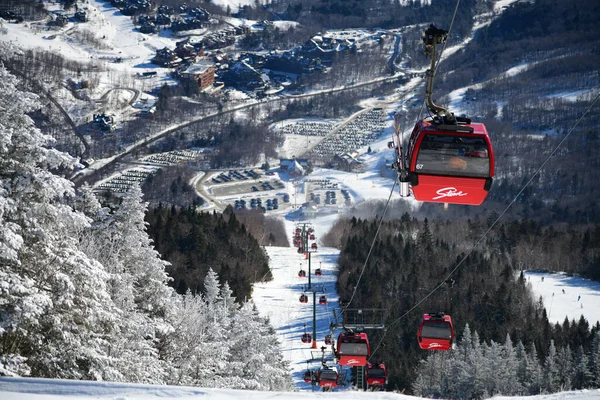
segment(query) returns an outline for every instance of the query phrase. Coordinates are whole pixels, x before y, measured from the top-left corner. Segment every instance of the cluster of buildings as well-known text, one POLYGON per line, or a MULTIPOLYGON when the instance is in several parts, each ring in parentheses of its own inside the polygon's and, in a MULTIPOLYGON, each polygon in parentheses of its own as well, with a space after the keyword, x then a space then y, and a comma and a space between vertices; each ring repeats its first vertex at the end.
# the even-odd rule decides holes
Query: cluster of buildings
POLYGON ((147 0, 110 0, 110 3, 121 11, 124 15, 135 16, 136 23, 140 32, 149 34, 157 32, 160 27, 169 28, 174 32, 198 29, 202 28, 206 22, 210 19, 210 13, 206 10, 200 7, 189 7, 183 4, 175 8, 164 5, 159 6, 155 14, 149 14, 153 7, 151 3, 147 0))
POLYGON ((111 0, 110 2, 114 7, 119 8, 121 12, 125 15, 132 16, 141 13, 146 12, 151 9, 151 3, 147 0, 111 0))
POLYGON ((252 91, 259 95, 264 94, 276 87, 290 87, 296 84, 300 76, 317 72, 323 72, 331 65, 336 56, 356 51, 356 44, 350 40, 339 40, 313 39, 293 50, 280 53, 257 54, 253 53, 243 53, 236 59, 232 59, 222 52, 214 52, 209 56, 205 56, 205 50, 213 50, 233 44, 237 36, 245 33, 244 28, 230 28, 206 36, 199 42, 192 42, 188 39, 176 43, 176 49, 163 48, 157 51, 153 62, 163 67, 177 68, 177 75, 182 79, 194 79, 202 90, 218 81, 227 86, 246 91, 252 91), (203 61, 196 61, 200 56, 203 61))

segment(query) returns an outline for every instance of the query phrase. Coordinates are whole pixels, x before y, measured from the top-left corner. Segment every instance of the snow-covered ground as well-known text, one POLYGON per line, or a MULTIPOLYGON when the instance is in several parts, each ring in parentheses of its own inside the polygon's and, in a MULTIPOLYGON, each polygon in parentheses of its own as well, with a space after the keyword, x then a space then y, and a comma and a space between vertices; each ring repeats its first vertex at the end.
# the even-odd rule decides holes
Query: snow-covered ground
POLYGON ((600 282, 592 281, 574 276, 569 276, 565 274, 553 274, 541 272, 526 272, 525 275, 528 281, 531 285, 536 298, 541 297, 546 310, 548 319, 552 323, 562 323, 566 317, 570 320, 578 320, 582 314, 590 325, 594 325, 600 321, 600 282))
MULTIPOLYGON (((375 400, 417 400, 422 398, 387 392, 359 392, 347 391, 338 393, 276 392, 247 391, 188 387, 96 382, 88 381, 75 381, 44 379, 10 378, 0 377, 0 399, 5 400, 105 400, 140 400, 163 399, 187 400, 191 399, 216 400, 262 400, 271 399, 284 400, 321 399, 360 400, 364 399, 375 400)), ((495 396, 493 400, 595 400, 600 398, 600 390, 585 390, 536 396, 518 397, 511 397, 495 396)))

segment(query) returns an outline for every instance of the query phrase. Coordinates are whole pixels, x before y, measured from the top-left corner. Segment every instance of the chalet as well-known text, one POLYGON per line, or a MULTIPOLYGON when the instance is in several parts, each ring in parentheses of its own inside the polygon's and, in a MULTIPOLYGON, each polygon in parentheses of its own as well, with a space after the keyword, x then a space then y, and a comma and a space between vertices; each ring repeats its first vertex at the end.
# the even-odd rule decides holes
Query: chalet
POLYGON ((313 72, 321 66, 321 60, 318 58, 312 59, 296 55, 290 52, 286 52, 280 55, 273 54, 268 57, 265 63, 265 68, 275 71, 279 71, 296 75, 309 74, 313 72))
POLYGON ((179 76, 183 79, 193 80, 196 81, 201 91, 202 90, 214 84, 215 76, 215 68, 213 62, 201 61, 190 65, 184 69, 179 72, 179 76))
POLYGON ((303 176, 305 171, 305 170, 300 164, 297 160, 293 160, 293 162, 287 167, 286 172, 289 172, 288 173, 290 177, 294 177, 303 176))
POLYGON ((326 37, 316 36, 306 42, 297 50, 297 54, 311 59, 316 58, 330 61, 340 54, 347 54, 356 52, 356 45, 355 41, 348 39, 334 39, 326 37))
POLYGON ((358 156, 358 152, 347 153, 339 154, 335 155, 330 165, 333 168, 342 170, 346 171, 350 171, 360 167, 362 163, 356 158, 358 156))
POLYGON ((264 85, 264 79, 267 74, 263 74, 245 61, 239 61, 231 64, 224 74, 221 76, 226 86, 232 86, 240 88, 243 87, 254 89, 264 85))
POLYGON ((176 47, 174 51, 177 56, 183 60, 187 60, 195 58, 199 54, 195 46, 191 44, 189 38, 182 41, 176 42, 176 47))
POLYGON ((157 51, 156 54, 152 61, 154 63, 160 65, 164 67, 172 67, 176 66, 180 64, 182 60, 171 50, 166 47, 157 51))
POLYGON ((296 163, 300 165, 305 170, 308 166, 308 160, 306 159, 302 159, 294 158, 292 159, 280 159, 280 163, 279 168, 283 171, 287 171, 289 167, 295 164, 296 163))

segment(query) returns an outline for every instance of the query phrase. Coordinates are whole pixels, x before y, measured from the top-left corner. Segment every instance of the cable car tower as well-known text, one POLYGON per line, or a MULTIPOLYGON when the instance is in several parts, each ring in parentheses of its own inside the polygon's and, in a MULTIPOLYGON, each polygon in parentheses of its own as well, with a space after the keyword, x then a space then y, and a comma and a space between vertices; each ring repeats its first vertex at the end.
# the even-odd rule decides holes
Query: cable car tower
POLYGON ((437 45, 442 44, 446 41, 448 32, 431 24, 422 39, 425 47, 425 56, 431 56, 431 63, 427 74, 426 89, 426 105, 431 117, 417 121, 405 149, 403 145, 398 113, 395 119, 396 136, 393 141, 389 142, 388 146, 395 149, 396 157, 392 167, 397 170, 401 197, 408 197, 412 193, 416 200, 427 202, 479 205, 485 200, 492 184, 494 172, 494 156, 491 142, 485 125, 481 123, 472 123, 469 118, 456 116, 448 110, 434 103, 432 99, 433 93, 433 86, 438 58, 437 45))

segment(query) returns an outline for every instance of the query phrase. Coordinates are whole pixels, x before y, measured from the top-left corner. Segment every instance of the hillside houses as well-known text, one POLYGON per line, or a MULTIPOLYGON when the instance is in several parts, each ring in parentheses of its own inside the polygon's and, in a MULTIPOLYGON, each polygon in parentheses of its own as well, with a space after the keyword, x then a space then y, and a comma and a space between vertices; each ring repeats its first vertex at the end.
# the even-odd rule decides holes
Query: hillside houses
POLYGON ((177 32, 202 28, 210 19, 210 13, 202 7, 189 7, 182 5, 176 8, 164 5, 157 7, 155 16, 149 14, 153 8, 151 3, 147 0, 111 0, 110 4, 119 9, 121 13, 128 16, 139 16, 137 19, 138 29, 143 33, 156 33, 160 27, 170 28, 175 32, 177 32))
POLYGON ((316 36, 306 42, 296 50, 296 53, 302 56, 313 59, 314 58, 318 58, 324 61, 332 61, 338 54, 352 53, 356 52, 356 42, 352 39, 336 39, 324 36, 316 36))
POLYGON ((172 50, 166 47, 165 48, 157 50, 155 57, 152 60, 152 62, 158 65, 165 67, 174 67, 180 65, 182 61, 182 59, 178 57, 176 53, 172 50))
POLYGON ((198 85, 199 89, 202 90, 213 85, 215 80, 215 67, 213 63, 208 61, 198 61, 187 66, 178 72, 181 79, 187 80, 191 81, 191 80, 195 81, 198 85))
POLYGON ((249 64, 248 60, 232 62, 220 78, 226 86, 230 86, 242 89, 248 89, 252 90, 257 89, 264 89, 270 78, 266 75, 249 64))
POLYGON ((286 52, 280 55, 270 55, 266 60, 265 67, 271 70, 294 74, 296 75, 309 74, 324 68, 319 58, 312 59, 297 55, 290 52, 286 52))

